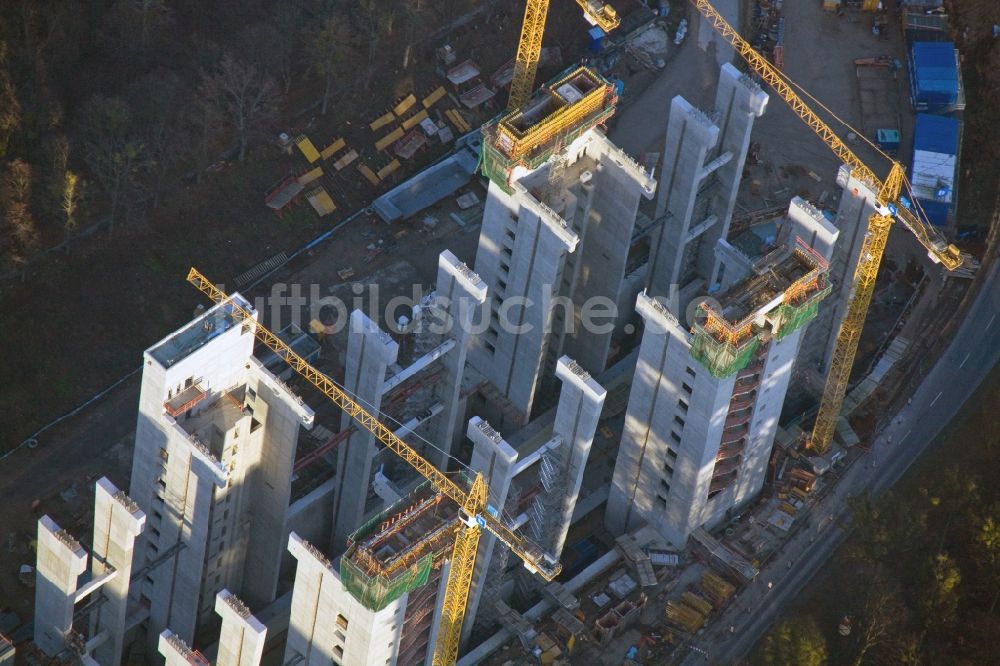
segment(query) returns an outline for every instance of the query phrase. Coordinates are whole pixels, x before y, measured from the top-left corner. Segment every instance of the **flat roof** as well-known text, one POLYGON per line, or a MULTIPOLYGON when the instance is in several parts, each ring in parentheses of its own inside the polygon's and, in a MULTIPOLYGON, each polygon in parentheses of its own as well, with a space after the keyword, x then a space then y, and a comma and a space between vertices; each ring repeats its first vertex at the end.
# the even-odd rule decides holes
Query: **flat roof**
MULTIPOLYGON (((147 353, 165 368, 169 368, 209 342, 234 326, 237 322, 232 313, 232 303, 223 303, 214 306, 185 326, 147 350, 147 353)), ((252 312, 252 306, 237 293, 231 297, 242 308, 252 312)))

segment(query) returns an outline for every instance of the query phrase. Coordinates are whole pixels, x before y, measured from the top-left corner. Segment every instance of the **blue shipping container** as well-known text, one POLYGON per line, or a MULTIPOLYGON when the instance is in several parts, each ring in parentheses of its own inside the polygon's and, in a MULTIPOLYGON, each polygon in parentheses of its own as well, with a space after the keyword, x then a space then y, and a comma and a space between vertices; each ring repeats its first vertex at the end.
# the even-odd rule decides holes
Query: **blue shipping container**
POLYGON ((594 54, 598 54, 603 46, 603 41, 606 35, 600 27, 594 26, 588 32, 589 41, 588 44, 588 50, 594 54))
POLYGON ((913 142, 913 157, 910 180, 915 194, 929 221, 936 225, 946 225, 954 205, 960 136, 960 122, 955 118, 925 114, 917 114, 913 142))
POLYGON ((955 107, 959 101, 960 81, 954 44, 950 42, 915 42, 911 47, 909 63, 911 86, 911 101, 916 111, 940 111, 955 107))

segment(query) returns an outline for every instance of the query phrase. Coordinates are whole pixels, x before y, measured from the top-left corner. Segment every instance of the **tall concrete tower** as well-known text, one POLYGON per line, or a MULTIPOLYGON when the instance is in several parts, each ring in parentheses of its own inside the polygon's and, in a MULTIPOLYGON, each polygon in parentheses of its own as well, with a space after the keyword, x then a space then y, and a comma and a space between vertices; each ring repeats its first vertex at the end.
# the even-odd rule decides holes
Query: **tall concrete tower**
MULTIPOLYGON (((215 621, 214 596, 224 588, 235 590, 250 604, 257 605, 274 600, 283 551, 285 517, 291 493, 291 479, 299 428, 313 426, 313 411, 253 356, 254 333, 234 319, 230 304, 219 304, 145 351, 130 493, 147 517, 147 527, 137 548, 137 566, 156 563, 138 585, 138 599, 150 609, 150 641, 168 628, 190 645, 199 627, 215 621)), ((233 300, 248 311, 253 309, 238 293, 233 300)))
POLYGON ((744 262, 749 274, 738 277, 712 300, 703 300, 694 321, 685 326, 661 301, 642 293, 636 305, 645 325, 605 518, 605 526, 617 535, 646 523, 675 545, 683 548, 690 532, 703 525, 712 526, 725 518, 728 512, 749 502, 763 486, 773 440, 804 327, 816 314, 820 302, 829 292, 827 269, 838 231, 815 209, 801 201, 792 204, 779 246, 754 263, 744 262))
MULTIPOLYGON (((614 310, 625 275, 640 200, 653 196, 656 181, 590 123, 574 124, 520 160, 504 157, 504 120, 494 141, 488 129, 483 170, 490 179, 475 267, 490 291, 489 305, 482 317, 484 331, 473 340, 469 362, 505 395, 522 417, 520 425, 528 420, 544 378, 554 378, 557 361, 563 355, 571 356, 588 372, 600 372, 605 368, 617 319, 613 313, 605 319, 604 325, 585 330, 582 324, 586 308, 614 310)), ((552 83, 555 90, 571 91, 574 86, 597 85, 597 76, 587 73, 552 83)), ((541 112, 509 122, 526 133, 546 124, 541 112)), ((595 119, 614 109, 599 97, 595 119)), ((586 95, 586 88, 567 97, 577 100, 586 95)), ((602 93, 603 85, 592 91, 602 93)))

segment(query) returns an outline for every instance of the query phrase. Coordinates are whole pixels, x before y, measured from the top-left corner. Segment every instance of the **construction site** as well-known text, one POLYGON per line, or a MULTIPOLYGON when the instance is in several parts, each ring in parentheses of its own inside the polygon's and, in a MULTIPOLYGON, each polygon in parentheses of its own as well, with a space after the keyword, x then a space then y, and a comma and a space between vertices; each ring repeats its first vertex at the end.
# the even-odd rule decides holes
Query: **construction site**
MULTIPOLYGON (((744 655, 724 644, 748 616, 757 615, 782 572, 792 571, 799 537, 815 541, 834 529, 827 498, 846 491, 845 470, 864 461, 891 403, 907 400, 917 337, 949 315, 939 303, 968 289, 979 272, 982 247, 955 246, 960 131, 933 123, 964 107, 964 94, 941 83, 954 47, 933 48, 934 67, 875 57, 851 61, 842 82, 858 92, 856 110, 835 113, 793 82, 797 11, 779 1, 574 2, 588 22, 588 58, 541 82, 548 0, 527 0, 518 43, 495 46, 517 54, 490 78, 447 43, 435 50, 443 82, 423 95, 409 92, 369 122, 381 166, 340 138, 314 143, 305 132, 283 135, 283 151, 301 167, 265 193, 264 205, 281 215, 306 204, 322 217, 352 203, 335 186, 354 169, 378 191, 330 246, 314 242, 299 257, 277 255, 235 278, 235 290, 192 267, 186 280, 203 299, 188 323, 145 350, 133 433, 64 490, 31 506, 31 528, 8 530, 0 615, 0 664, 431 665, 737 663, 744 655), (433 141, 452 146, 443 158, 402 178, 394 173, 433 141), (628 69, 664 100, 639 123, 642 95, 628 92, 628 69), (931 77, 924 91, 904 82, 931 77), (662 69, 669 91, 656 93, 662 69)), ((888 27, 880 3, 822 2, 810 14, 868 40, 870 23, 907 40, 908 20, 888 27), (836 23, 838 10, 865 26, 836 23)))

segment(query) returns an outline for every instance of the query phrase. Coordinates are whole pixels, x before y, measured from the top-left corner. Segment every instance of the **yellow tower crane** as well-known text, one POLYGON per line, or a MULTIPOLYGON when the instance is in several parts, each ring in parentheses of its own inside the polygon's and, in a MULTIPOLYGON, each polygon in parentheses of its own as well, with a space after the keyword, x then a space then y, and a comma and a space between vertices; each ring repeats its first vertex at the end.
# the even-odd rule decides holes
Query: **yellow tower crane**
MULTIPOLYGON (((524 106, 531 97, 537 68, 540 58, 549 0, 527 0, 507 106, 508 110, 515 110, 524 106)), ((610 32, 619 25, 620 21, 613 7, 594 0, 576 0, 577 4, 582 8, 586 19, 606 32, 610 32)))
POLYGON ((851 297, 840 328, 810 441, 811 448, 822 454, 829 449, 839 416, 882 257, 893 221, 898 219, 920 242, 933 260, 953 272, 976 270, 977 264, 972 257, 945 241, 926 219, 915 200, 910 204, 899 199, 901 191, 912 192, 903 168, 895 159, 886 178, 881 181, 873 172, 804 101, 795 91, 790 80, 750 46, 706 0, 690 0, 697 10, 737 52, 760 78, 765 81, 851 170, 851 175, 866 184, 877 196, 877 208, 868 221, 866 233, 853 277, 851 297))
POLYGON ((275 334, 258 322, 248 310, 218 288, 193 267, 186 279, 217 304, 224 304, 235 321, 251 329, 258 340, 281 358, 383 445, 409 464, 441 493, 459 505, 463 524, 456 533, 433 659, 434 666, 451 666, 457 659, 460 637, 482 528, 487 529, 523 561, 526 568, 550 582, 561 572, 561 565, 544 554, 541 548, 517 534, 499 519, 486 511, 488 492, 487 484, 482 475, 477 472, 469 490, 465 490, 423 457, 325 375, 296 353, 275 334))

